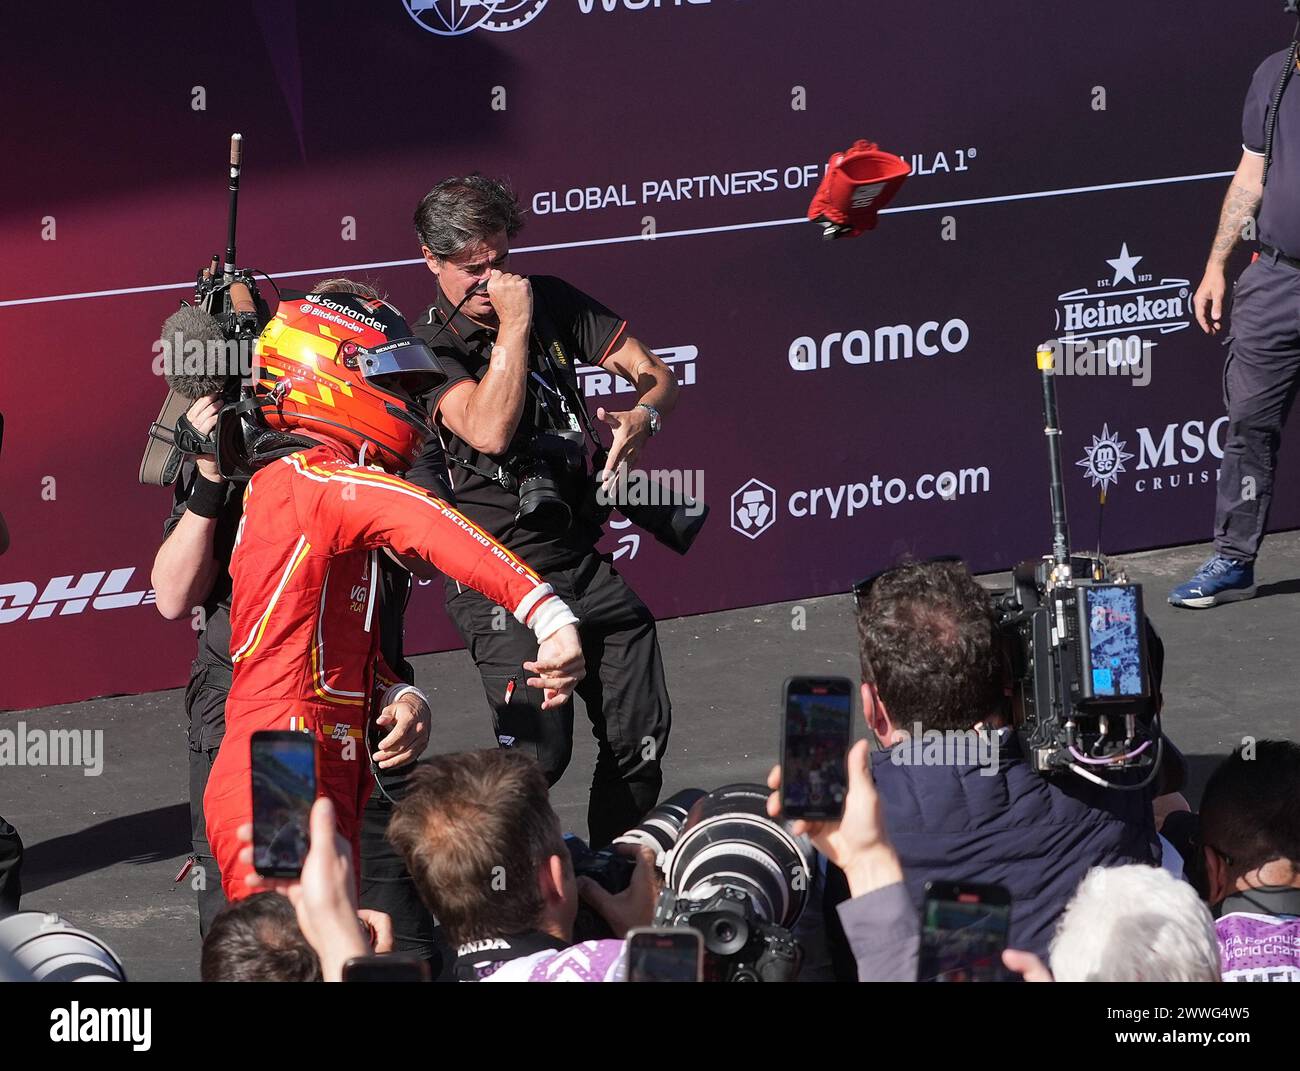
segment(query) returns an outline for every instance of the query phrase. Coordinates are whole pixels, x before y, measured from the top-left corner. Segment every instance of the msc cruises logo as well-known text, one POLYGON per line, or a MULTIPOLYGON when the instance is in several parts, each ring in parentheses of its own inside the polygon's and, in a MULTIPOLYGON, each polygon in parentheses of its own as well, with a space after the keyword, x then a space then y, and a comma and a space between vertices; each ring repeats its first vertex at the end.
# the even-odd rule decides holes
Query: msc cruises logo
POLYGON ((1104 424, 1101 436, 1092 435, 1092 444, 1085 447, 1085 456, 1075 464, 1083 468, 1093 487, 1100 487, 1103 492, 1112 484, 1118 484, 1119 476, 1126 471, 1125 462, 1133 459, 1134 455, 1125 451, 1127 443, 1109 430, 1108 425, 1104 424))
POLYGON ((1189 279, 1163 277, 1157 281, 1152 273, 1136 271, 1137 266, 1146 257, 1131 255, 1125 242, 1118 256, 1105 262, 1112 268, 1111 276, 1098 278, 1091 287, 1084 287, 1057 295, 1056 328, 1062 340, 1134 335, 1140 332, 1169 333, 1185 329, 1191 325, 1191 292, 1189 279))
POLYGON ((514 30, 532 21, 546 6, 548 0, 404 0, 403 6, 420 27, 439 36, 459 36, 477 29, 499 32, 514 30))

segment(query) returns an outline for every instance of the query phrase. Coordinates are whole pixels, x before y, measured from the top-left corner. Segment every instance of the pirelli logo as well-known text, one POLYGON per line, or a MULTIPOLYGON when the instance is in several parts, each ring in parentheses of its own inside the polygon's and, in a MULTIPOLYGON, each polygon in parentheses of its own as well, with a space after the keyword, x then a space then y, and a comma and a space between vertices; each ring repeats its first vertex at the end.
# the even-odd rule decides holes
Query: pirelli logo
MULTIPOLYGON (((620 393, 635 393, 635 386, 626 382, 612 372, 595 365, 579 365, 576 369, 583 391, 584 398, 602 397, 620 393)), ((696 346, 687 345, 653 350, 674 373, 680 386, 687 387, 696 383, 696 368, 699 352, 696 346)))

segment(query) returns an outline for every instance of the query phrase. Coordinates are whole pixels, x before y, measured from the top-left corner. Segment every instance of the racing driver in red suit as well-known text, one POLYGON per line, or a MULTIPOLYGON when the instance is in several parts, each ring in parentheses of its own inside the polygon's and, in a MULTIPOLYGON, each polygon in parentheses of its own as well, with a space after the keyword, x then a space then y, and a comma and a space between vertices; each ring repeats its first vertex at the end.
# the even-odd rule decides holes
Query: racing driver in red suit
POLYGON ((381 658, 375 609, 379 553, 424 560, 499 604, 536 633, 540 646, 529 685, 544 689, 546 710, 563 705, 584 673, 575 615, 529 567, 447 504, 392 474, 408 468, 432 431, 417 398, 442 380, 436 359, 391 305, 343 292, 285 300, 257 343, 253 416, 242 419, 243 460, 253 466, 230 569, 233 681, 226 705, 227 729, 204 796, 208 835, 230 900, 251 894, 249 863, 241 862, 238 828, 252 820, 250 745, 254 731, 294 729, 314 734, 318 744, 319 793, 332 799, 341 829, 359 859, 360 816, 373 785, 365 742, 369 719, 397 699, 406 686, 381 658))

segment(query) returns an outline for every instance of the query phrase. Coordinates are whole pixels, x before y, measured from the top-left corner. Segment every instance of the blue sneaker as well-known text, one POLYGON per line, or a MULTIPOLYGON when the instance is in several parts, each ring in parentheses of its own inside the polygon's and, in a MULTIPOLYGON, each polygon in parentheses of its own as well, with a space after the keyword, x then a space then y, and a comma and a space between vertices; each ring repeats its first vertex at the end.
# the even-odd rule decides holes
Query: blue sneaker
POLYGON ((1175 588, 1168 596, 1168 603, 1187 608, 1207 608, 1224 603, 1252 598, 1256 593, 1254 578, 1253 563, 1229 558, 1217 554, 1203 564, 1191 580, 1175 588))

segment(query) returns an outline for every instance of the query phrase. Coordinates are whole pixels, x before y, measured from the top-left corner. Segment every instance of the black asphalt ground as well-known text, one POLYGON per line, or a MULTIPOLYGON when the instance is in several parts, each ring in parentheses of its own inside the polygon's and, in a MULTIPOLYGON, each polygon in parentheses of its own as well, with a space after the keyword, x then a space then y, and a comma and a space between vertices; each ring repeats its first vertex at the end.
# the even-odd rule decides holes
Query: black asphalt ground
MULTIPOLYGON (((102 775, 88 778, 79 769, 10 767, 0 770, 0 812, 22 832, 27 844, 23 908, 56 911, 105 939, 125 961, 131 978, 151 980, 196 980, 199 944, 192 892, 172 881, 189 850, 185 726, 179 690, 1 715, 0 725, 104 730, 105 761, 102 775)), ((1166 642, 1166 728, 1190 760, 1193 804, 1213 763, 1246 737, 1300 737, 1296 699, 1300 668, 1296 653, 1300 587, 1300 533, 1270 537, 1258 570, 1259 598, 1199 613, 1174 610, 1163 601, 1169 588, 1188 576, 1209 552, 1204 545, 1127 556, 1131 576, 1147 585, 1147 608, 1166 642)), ((764 778, 776 752, 778 695, 784 677, 796 673, 858 674, 849 597, 833 597, 723 612, 662 622, 660 633, 674 705, 674 728, 667 763, 665 792, 764 778)), ((464 651, 415 658, 417 682, 429 695, 436 714, 431 749, 440 753, 494 745, 478 676, 464 651)), ((552 795, 565 827, 585 834, 585 792, 594 758, 594 742, 578 741, 572 767, 552 795)))

